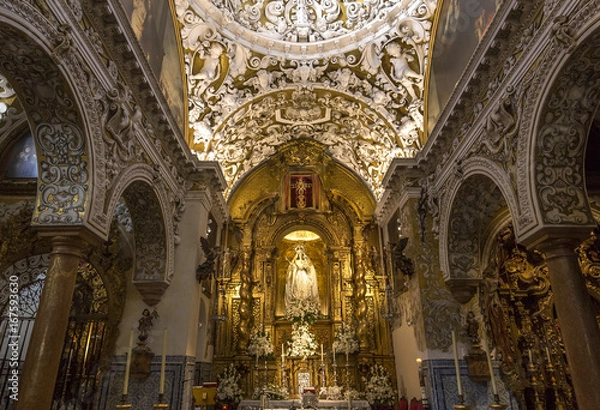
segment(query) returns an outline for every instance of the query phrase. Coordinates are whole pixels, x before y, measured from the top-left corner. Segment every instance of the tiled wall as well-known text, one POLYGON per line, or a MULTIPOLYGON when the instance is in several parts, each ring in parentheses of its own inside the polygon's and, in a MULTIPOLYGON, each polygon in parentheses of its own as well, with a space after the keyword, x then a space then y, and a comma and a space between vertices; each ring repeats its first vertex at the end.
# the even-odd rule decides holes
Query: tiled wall
MULTIPOLYGON (((423 365, 425 376, 429 406, 429 410, 451 410, 455 404, 459 403, 456 378, 455 365, 453 360, 438 359, 436 360, 424 360, 423 365)), ((491 383, 487 382, 474 382, 468 377, 466 361, 460 360, 460 367, 461 379, 463 391, 464 403, 470 407, 470 410, 488 410, 490 405, 493 401, 493 397, 491 383)), ((501 403, 507 405, 509 410, 518 410, 519 408, 515 400, 511 397, 498 376, 498 370, 496 367, 496 380, 501 403)))
MULTIPOLYGON (((164 400, 169 406, 169 410, 192 410, 192 387, 194 383, 195 358, 186 356, 166 356, 164 400)), ((152 409, 152 406, 158 402, 158 398, 160 378, 161 356, 155 356, 152 361, 151 368, 151 374, 145 379, 130 378, 128 397, 127 403, 132 404, 132 409, 152 409)), ((102 379, 98 400, 98 409, 115 409, 121 398, 125 371, 126 356, 115 356, 110 371, 102 379)))

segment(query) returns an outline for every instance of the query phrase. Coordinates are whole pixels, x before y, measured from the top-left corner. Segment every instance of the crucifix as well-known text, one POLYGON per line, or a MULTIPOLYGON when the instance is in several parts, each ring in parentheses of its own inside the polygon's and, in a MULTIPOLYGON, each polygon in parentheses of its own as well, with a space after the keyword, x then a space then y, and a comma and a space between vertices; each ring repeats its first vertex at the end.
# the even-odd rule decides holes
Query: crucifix
POLYGON ((292 183, 291 187, 294 191, 293 192, 295 196, 296 202, 296 206, 301 209, 306 207, 307 205, 311 206, 313 204, 307 204, 307 190, 312 187, 312 183, 308 177, 305 181, 305 177, 300 177, 292 183))

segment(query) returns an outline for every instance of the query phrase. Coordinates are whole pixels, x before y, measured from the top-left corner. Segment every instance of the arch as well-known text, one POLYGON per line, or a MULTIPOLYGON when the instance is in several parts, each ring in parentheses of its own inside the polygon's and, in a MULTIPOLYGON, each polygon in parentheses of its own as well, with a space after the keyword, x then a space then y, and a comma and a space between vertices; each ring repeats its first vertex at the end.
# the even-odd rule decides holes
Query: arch
POLYGON ((95 204, 104 202, 102 189, 92 194, 95 179, 103 180, 102 171, 91 166, 95 150, 103 150, 100 143, 93 144, 91 140, 102 141, 101 128, 84 70, 81 66, 68 30, 58 30, 35 9, 26 3, 15 7, 0 6, 0 38, 5 46, 0 50, 0 68, 10 81, 26 111, 29 124, 35 139, 40 171, 37 188, 37 205, 32 220, 33 225, 41 226, 62 225, 84 225, 100 236, 106 235, 107 224, 90 223, 90 210, 95 204))
POLYGON ((496 183, 489 172, 484 172, 477 166, 455 185, 451 193, 451 204, 445 217, 445 221, 441 225, 445 231, 440 237, 440 261, 445 281, 456 299, 462 303, 468 302, 474 294, 481 279, 483 268, 483 258, 491 238, 495 236, 498 227, 507 223, 512 213, 506 198, 512 196, 504 193, 501 185, 496 183))
MULTIPOLYGON (((462 235, 456 236, 451 227, 460 219, 466 218, 468 213, 479 212, 483 211, 481 221, 479 214, 474 220, 480 224, 476 226, 470 226, 474 233, 480 227, 486 227, 492 222, 490 213, 492 209, 484 210, 493 204, 494 200, 498 203, 502 203, 502 207, 491 214, 499 213, 501 208, 507 208, 510 216, 517 215, 519 210, 515 191, 508 175, 495 163, 485 158, 475 157, 463 162, 458 173, 449 181, 444 182, 448 187, 448 198, 446 205, 442 207, 440 217, 440 232, 439 236, 440 264, 445 280, 461 277, 478 277, 477 270, 473 265, 460 274, 461 270, 454 266, 449 259, 449 255, 456 250, 458 244, 452 242, 462 240, 469 241, 475 238, 468 235, 461 239, 462 235), (472 192, 489 193, 487 197, 490 201, 481 201, 479 197, 471 204, 467 202, 473 197, 467 190, 472 192)), ((471 244, 478 253, 482 250, 479 245, 471 244)), ((479 256, 472 255, 468 258, 474 261, 478 260, 479 256)), ((466 226, 460 228, 469 228, 467 219, 466 226)))
POLYGON ((568 227, 585 235, 595 224, 588 200, 585 183, 585 150, 589 129, 598 106, 600 92, 600 22, 596 14, 593 21, 586 21, 592 13, 583 13, 578 16, 572 16, 573 23, 558 28, 565 36, 551 43, 536 75, 540 80, 536 81, 528 102, 534 115, 531 121, 531 130, 523 129, 519 143, 519 166, 518 182, 520 206, 530 214, 518 219, 515 227, 520 242, 533 242, 544 234, 553 230, 568 227), (544 94, 540 95, 540 90, 547 90, 544 94), (574 34, 576 27, 582 27, 574 34))
MULTIPOLYGON (((98 376, 109 369, 116 336, 116 324, 121 316, 124 304, 123 295, 125 290, 116 264, 100 264, 97 250, 92 250, 88 259, 80 261, 75 289, 72 299, 69 322, 62 354, 61 364, 54 393, 54 401, 57 407, 64 403, 77 404, 77 408, 91 408, 94 398, 94 394, 100 387, 98 376)), ((8 289, 10 282, 18 287, 19 320, 14 327, 7 327, 9 315, 2 315, 0 322, 0 332, 4 337, 4 347, 0 349, 4 355, 10 354, 5 345, 18 334, 20 348, 18 356, 11 356, 11 362, 22 362, 26 356, 33 327, 37 314, 41 294, 50 260, 50 253, 43 253, 30 255, 11 264, 0 272, 0 289, 8 289)), ((0 294, 0 311, 7 312, 9 305, 9 291, 0 294)), ((0 386, 5 387, 8 373, 4 368, 0 380, 0 386)), ((4 366, 12 365, 5 357, 2 357, 4 366)), ((11 295, 18 290, 11 287, 11 295)))
POLYGON ((133 281, 146 303, 152 306, 158 302, 171 280, 174 273, 174 226, 166 222, 171 220, 170 216, 171 203, 166 200, 169 196, 161 183, 156 185, 155 174, 150 166, 138 164, 129 168, 117 181, 108 207, 109 215, 114 213, 120 200, 124 201, 128 209, 134 232, 135 266, 133 281))
POLYGON ((291 214, 283 218, 283 219, 273 231, 270 246, 276 246, 289 233, 295 230, 302 229, 315 232, 323 241, 328 247, 335 246, 341 246, 340 240, 341 232, 334 231, 325 220, 317 216, 308 218, 299 225, 297 218, 291 214))

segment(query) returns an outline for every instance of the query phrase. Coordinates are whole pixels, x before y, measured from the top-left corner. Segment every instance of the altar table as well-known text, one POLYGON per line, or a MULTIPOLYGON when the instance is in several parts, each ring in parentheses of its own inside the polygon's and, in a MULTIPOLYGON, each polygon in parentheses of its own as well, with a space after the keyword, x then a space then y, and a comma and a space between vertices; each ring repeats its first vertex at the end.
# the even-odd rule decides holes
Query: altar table
MULTIPOLYGON (((301 409, 301 399, 291 399, 287 400, 267 400, 265 404, 265 410, 301 409)), ((328 409, 333 410, 344 409, 348 410, 348 400, 318 400, 316 407, 324 410, 328 409)), ((238 410, 262 410, 260 400, 242 400, 238 406, 238 410)), ((366 400, 351 400, 351 410, 371 410, 370 406, 366 400)))

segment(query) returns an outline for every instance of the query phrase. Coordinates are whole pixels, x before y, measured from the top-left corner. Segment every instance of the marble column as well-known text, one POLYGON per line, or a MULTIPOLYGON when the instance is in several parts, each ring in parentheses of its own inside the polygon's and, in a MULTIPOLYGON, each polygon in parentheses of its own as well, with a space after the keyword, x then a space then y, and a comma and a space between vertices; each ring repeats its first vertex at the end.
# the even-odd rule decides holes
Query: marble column
POLYGON ((579 410, 596 410, 600 401, 600 344, 600 330, 597 323, 589 294, 586 287, 574 249, 579 245, 580 241, 567 238, 547 239, 536 247, 545 253, 557 313, 571 374, 579 410))
POLYGON ((84 242, 77 237, 61 236, 55 236, 51 238, 52 248, 49 265, 24 365, 19 384, 19 395, 16 404, 16 410, 50 410, 65 337, 79 262, 81 258, 81 250, 84 242))

